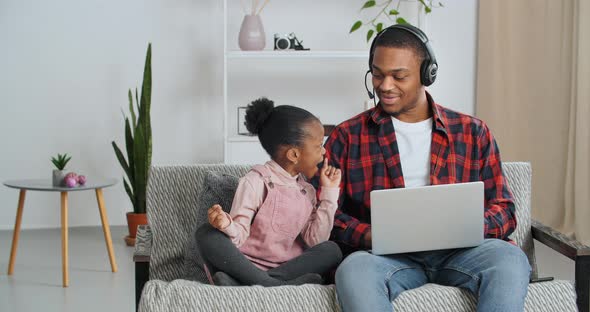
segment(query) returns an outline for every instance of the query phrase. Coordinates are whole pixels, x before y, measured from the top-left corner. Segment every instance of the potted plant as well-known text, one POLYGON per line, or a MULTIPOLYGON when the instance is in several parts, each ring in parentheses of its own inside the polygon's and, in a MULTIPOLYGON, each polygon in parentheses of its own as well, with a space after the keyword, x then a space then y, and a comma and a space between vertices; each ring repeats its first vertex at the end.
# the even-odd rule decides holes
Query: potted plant
MULTIPOLYGON (((375 17, 364 23, 360 19, 354 22, 349 32, 349 34, 359 29, 363 26, 368 26, 369 28, 366 35, 366 41, 369 42, 373 35, 375 35, 385 28, 384 23, 379 20, 385 19, 387 23, 404 24, 408 23, 400 11, 401 0, 393 1, 395 0, 386 0, 379 3, 373 0, 365 1, 360 11, 369 9, 370 10, 376 9, 377 13, 375 17)), ((433 8, 443 7, 443 3, 438 1, 428 0, 407 0, 403 2, 415 2, 419 3, 420 7, 424 9, 424 13, 427 14, 431 12, 433 8)))
POLYGON ((133 212, 126 213, 129 231, 129 236, 125 237, 126 244, 132 247, 135 243, 135 238, 138 225, 147 224, 146 205, 146 191, 151 163, 152 153, 152 139, 150 115, 152 78, 151 75, 151 42, 147 50, 140 98, 135 89, 135 104, 134 106, 131 88, 128 93, 129 105, 129 112, 130 116, 125 116, 125 138, 126 158, 113 140, 112 144, 115 154, 125 173, 124 179, 124 186, 125 190, 128 195, 133 207, 133 212), (137 116, 135 112, 135 106, 137 106, 137 116))
POLYGON ((51 158, 51 162, 55 165, 56 169, 53 170, 53 175, 52 182, 53 186, 63 186, 64 184, 64 178, 66 174, 65 174, 64 170, 68 162, 70 161, 71 157, 67 153, 62 155, 58 153, 57 157, 53 157, 51 158))

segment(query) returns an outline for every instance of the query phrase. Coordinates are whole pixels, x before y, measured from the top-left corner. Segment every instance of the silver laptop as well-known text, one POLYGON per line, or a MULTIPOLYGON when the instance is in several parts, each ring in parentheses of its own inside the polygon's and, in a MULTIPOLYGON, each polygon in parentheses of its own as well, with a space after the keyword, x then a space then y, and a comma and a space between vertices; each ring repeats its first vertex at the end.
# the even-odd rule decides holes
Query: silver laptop
POLYGON ((484 236, 484 182, 475 182, 382 190, 371 191, 372 253, 377 255, 403 253, 454 248, 471 247, 482 244, 484 236))

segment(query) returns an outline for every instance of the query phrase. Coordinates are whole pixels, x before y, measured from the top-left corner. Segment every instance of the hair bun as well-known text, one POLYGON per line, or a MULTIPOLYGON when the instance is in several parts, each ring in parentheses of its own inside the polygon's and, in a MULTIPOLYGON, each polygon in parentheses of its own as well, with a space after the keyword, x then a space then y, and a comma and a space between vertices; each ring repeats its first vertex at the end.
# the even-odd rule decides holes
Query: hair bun
POLYGON ((268 119, 272 113, 274 108, 274 102, 264 97, 258 99, 251 102, 248 106, 246 112, 245 121, 245 125, 248 131, 254 135, 258 135, 262 129, 265 123, 268 119))

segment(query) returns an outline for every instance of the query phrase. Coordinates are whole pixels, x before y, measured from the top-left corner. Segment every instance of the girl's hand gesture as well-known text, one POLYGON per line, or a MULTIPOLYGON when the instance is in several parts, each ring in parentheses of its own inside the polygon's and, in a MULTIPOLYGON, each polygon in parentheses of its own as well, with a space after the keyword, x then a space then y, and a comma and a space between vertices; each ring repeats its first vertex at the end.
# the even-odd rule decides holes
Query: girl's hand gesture
POLYGON ((328 158, 324 156, 324 161, 320 173, 320 185, 323 187, 338 187, 340 183, 341 179, 341 170, 334 167, 328 164, 328 158))
POLYGON ((231 222, 230 218, 227 215, 227 214, 223 211, 221 206, 217 204, 214 204, 208 211, 208 220, 211 225, 217 229, 221 230, 227 227, 231 222))

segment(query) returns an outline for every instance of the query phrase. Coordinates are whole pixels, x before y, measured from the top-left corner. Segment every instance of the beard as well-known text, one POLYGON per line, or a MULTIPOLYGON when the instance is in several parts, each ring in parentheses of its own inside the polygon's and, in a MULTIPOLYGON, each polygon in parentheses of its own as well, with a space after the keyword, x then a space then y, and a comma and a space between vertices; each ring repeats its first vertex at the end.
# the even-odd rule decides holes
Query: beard
MULTIPOLYGON (((417 101, 414 102, 403 106, 402 106, 396 111, 390 112, 388 111, 382 106, 383 111, 390 116, 397 118, 398 116, 406 113, 417 107, 417 101)), ((381 105, 381 101, 377 104, 381 105)))
MULTIPOLYGON (((377 104, 382 106, 383 111, 389 115, 396 118, 401 115, 405 114, 411 111, 416 109, 419 105, 421 98, 421 93, 425 91, 419 90, 416 94, 400 93, 400 97, 397 104, 393 108, 397 110, 391 112, 386 110, 385 106, 387 105, 382 104, 380 100, 377 104)), ((377 95, 378 97, 382 94, 388 94, 388 92, 382 92, 384 93, 379 92, 377 95)))

